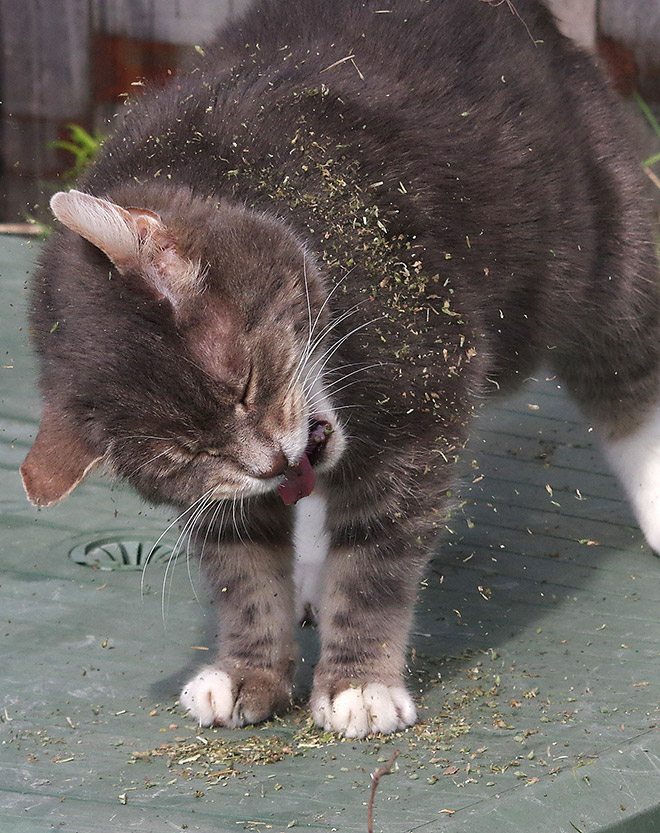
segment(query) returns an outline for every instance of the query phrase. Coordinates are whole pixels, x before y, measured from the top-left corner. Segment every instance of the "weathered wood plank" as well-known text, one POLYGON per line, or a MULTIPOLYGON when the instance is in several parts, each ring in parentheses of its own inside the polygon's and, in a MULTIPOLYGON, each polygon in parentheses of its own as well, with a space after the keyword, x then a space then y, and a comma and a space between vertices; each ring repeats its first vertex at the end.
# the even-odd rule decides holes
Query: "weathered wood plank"
MULTIPOLYGON (((102 37, 154 45, 145 51, 145 67, 136 67, 136 77, 157 75, 152 53, 159 49, 166 54, 168 45, 174 49, 208 41, 223 23, 239 14, 255 0, 26 0, 0 0, 0 133, 0 157, 3 166, 0 217, 11 221, 25 214, 27 205, 38 197, 40 187, 36 180, 48 178, 61 167, 62 159, 50 146, 68 120, 96 126, 115 109, 114 100, 93 103, 93 67, 100 63, 92 45, 102 37)), ((599 0, 598 25, 600 33, 614 39, 633 56, 639 69, 639 84, 647 98, 660 98, 660 3, 656 0, 599 0)), ((596 30, 596 0, 546 0, 558 18, 564 32, 586 47, 594 49, 596 30)), ((108 88, 131 87, 126 74, 134 68, 123 66, 117 78, 107 76, 108 88)))
MULTIPOLYGON (((70 121, 97 127, 114 111, 117 92, 128 92, 134 79, 162 74, 164 64, 176 64, 177 47, 208 41, 221 25, 248 5, 249 0, 88 0, 0 0, 0 158, 2 162, 2 194, 0 198, 0 218, 8 220, 22 219, 42 192, 42 181, 53 177, 69 160, 52 148, 52 142, 61 136, 63 125, 70 121), (118 70, 101 61, 101 54, 95 48, 103 37, 139 46, 136 65, 126 61, 118 70), (112 102, 104 95, 96 102, 99 72, 105 72, 104 89, 114 91, 112 102)), ((115 55, 120 61, 125 50, 118 48, 115 55)))
POLYGON ((80 112, 87 105, 89 86, 89 64, 88 49, 90 18, 88 0, 32 0, 25 2, 14 0, 0 0, 0 18, 3 22, 0 37, 3 67, 2 80, 4 106, 16 116, 35 115, 44 118, 69 117, 80 112))
POLYGON ((186 45, 209 41, 222 24, 249 5, 250 0, 160 0, 91 0, 95 30, 102 33, 134 38, 186 45))
POLYGON ((26 3, 15 0, 0 0, 0 99, 3 103, 0 112, 1 157, 3 162, 3 192, 2 218, 10 220, 21 219, 32 210, 31 205, 39 199, 40 181, 59 169, 58 152, 52 148, 52 142, 57 139, 63 124, 69 121, 85 122, 89 115, 89 0, 32 0, 26 3))

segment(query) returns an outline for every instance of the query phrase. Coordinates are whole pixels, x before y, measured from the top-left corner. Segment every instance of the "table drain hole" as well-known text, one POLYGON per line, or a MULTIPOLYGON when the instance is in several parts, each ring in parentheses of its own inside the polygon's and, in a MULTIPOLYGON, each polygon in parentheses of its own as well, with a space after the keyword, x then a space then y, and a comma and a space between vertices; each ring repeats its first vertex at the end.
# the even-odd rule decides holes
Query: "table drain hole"
POLYGON ((103 571, 126 570, 142 570, 147 562, 151 566, 158 564, 166 564, 172 556, 172 548, 164 543, 155 545, 151 542, 128 540, 107 537, 86 543, 78 544, 69 551, 69 557, 76 563, 103 571))

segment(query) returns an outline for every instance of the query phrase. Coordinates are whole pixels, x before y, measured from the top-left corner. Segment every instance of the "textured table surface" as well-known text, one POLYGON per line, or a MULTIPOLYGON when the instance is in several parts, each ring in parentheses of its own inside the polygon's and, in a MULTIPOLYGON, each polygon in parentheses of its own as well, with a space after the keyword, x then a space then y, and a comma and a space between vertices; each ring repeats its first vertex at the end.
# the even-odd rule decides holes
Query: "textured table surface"
POLYGON ((559 381, 541 373, 512 399, 485 403, 464 461, 463 507, 454 517, 420 595, 409 681, 420 703, 420 724, 394 737, 341 742, 310 727, 303 697, 314 661, 315 633, 303 632, 299 707, 284 719, 238 731, 200 730, 176 708, 179 683, 208 655, 213 626, 196 568, 186 569, 185 547, 175 566, 168 569, 166 547, 145 571, 111 569, 122 552, 143 554, 169 524, 168 517, 102 478, 90 479, 56 509, 37 512, 24 500, 17 469, 36 431, 38 408, 32 360, 26 347, 25 283, 39 246, 15 237, 0 238, 2 366, 0 370, 0 617, 2 641, 0 691, 0 829, 21 833, 60 830, 72 833, 265 830, 366 831, 371 773, 400 751, 393 772, 379 781, 373 806, 375 831, 570 833, 600 831, 643 833, 660 830, 660 708, 660 562, 648 551, 614 480, 608 475, 587 427, 562 392, 559 381))

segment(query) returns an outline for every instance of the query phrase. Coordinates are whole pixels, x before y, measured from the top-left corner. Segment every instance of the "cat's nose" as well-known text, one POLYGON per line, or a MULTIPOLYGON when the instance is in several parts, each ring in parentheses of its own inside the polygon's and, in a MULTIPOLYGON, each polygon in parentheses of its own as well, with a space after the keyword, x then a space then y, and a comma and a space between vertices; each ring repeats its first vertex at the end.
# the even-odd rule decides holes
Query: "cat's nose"
POLYGON ((256 476, 260 479, 268 479, 276 477, 284 473, 289 464, 287 459, 282 450, 280 450, 275 453, 271 459, 269 468, 256 476))

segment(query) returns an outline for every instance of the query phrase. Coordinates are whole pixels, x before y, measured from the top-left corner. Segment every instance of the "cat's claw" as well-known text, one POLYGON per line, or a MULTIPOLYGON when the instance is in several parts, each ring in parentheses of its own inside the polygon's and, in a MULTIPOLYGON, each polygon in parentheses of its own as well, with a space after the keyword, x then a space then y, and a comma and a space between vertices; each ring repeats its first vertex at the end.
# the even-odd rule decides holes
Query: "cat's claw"
POLYGON ((313 693, 311 702, 312 712, 315 723, 327 731, 334 731, 348 738, 362 738, 371 733, 387 734, 402 730, 414 723, 416 719, 416 708, 408 691, 402 686, 392 686, 381 683, 370 683, 360 686, 347 688, 331 699, 326 691, 313 693))
POLYGON ((202 726, 218 725, 230 728, 235 728, 263 721, 275 713, 285 710, 289 703, 290 691, 278 680, 270 679, 270 673, 257 670, 245 670, 234 679, 225 671, 214 666, 206 666, 184 687, 180 696, 180 704, 202 726))

